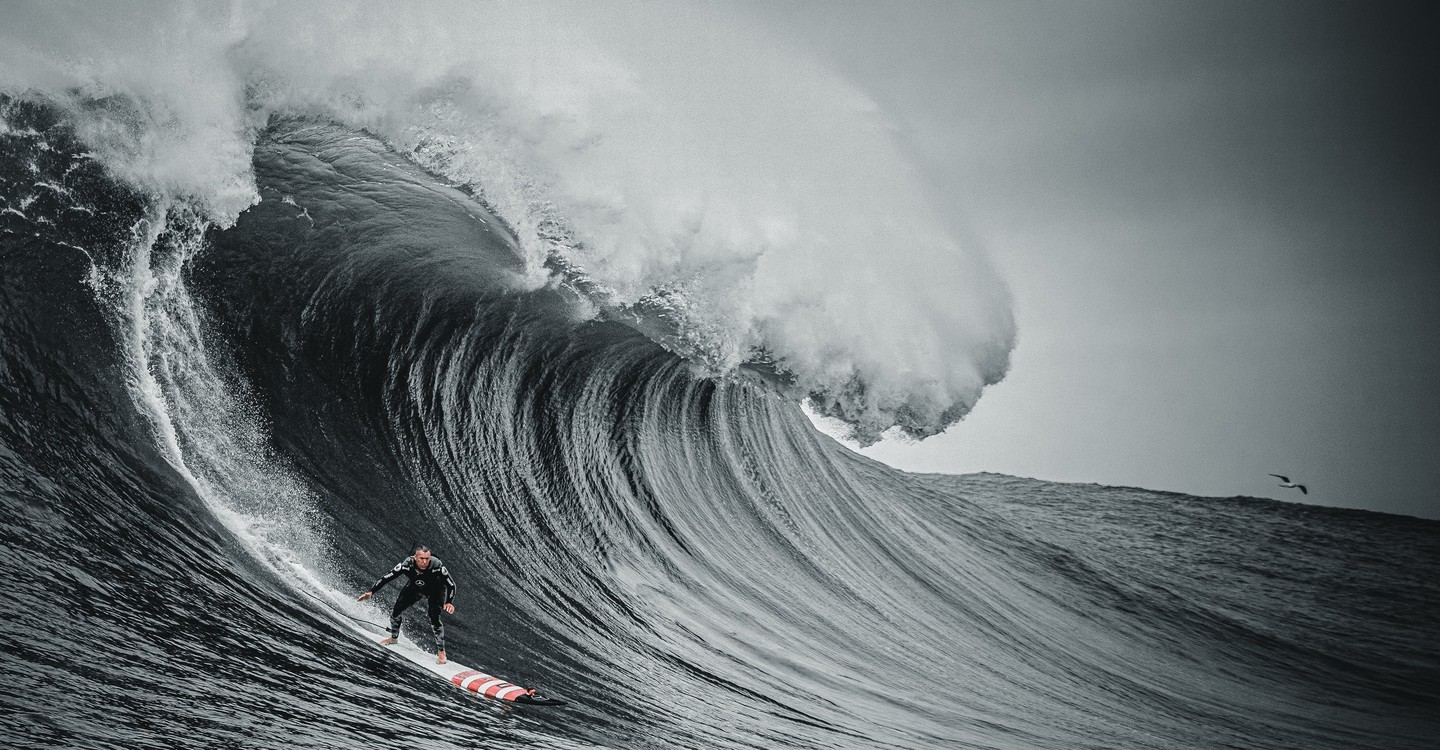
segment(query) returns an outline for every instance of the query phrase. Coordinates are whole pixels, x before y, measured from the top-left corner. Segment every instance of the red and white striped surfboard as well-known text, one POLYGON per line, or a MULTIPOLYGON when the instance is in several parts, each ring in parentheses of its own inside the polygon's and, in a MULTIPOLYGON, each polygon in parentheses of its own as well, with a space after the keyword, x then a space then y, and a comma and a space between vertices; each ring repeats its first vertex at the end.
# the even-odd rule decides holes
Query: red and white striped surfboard
POLYGON ((472 669, 466 669, 448 678, 451 683, 470 692, 496 699, 524 703, 548 702, 547 698, 537 697, 533 689, 527 689, 504 680, 472 669))
MULTIPOLYGON (((564 701, 545 697, 534 691, 450 660, 445 664, 436 664, 434 654, 421 650, 404 639, 395 644, 381 647, 445 679, 452 684, 473 694, 511 703, 530 705, 563 705, 564 701)), ((386 636, 366 633, 371 642, 376 643, 386 636)))

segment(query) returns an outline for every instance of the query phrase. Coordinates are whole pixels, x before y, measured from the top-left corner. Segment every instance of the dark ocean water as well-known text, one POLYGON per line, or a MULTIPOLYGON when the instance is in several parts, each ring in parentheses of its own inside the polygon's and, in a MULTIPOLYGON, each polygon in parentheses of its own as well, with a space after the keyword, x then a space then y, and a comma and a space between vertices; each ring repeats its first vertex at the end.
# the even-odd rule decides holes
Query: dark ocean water
MULTIPOLYGON (((1440 522, 1241 498, 1223 499, 1002 477, 908 475, 856 455, 815 430, 780 383, 750 370, 719 378, 663 346, 664 320, 587 312, 584 281, 535 289, 527 284, 512 233, 475 198, 420 169, 371 136, 318 119, 275 119, 257 141, 253 164, 263 199, 228 229, 209 225, 183 200, 139 193, 109 177, 52 109, 5 100, 0 158, 0 574, 6 583, 0 665, 0 746, 32 748, 550 747, 839 748, 1432 748, 1440 734, 1440 522), (450 656, 570 701, 565 708, 506 708, 467 695, 355 638, 343 618, 382 619, 382 610, 348 602, 419 540, 430 545, 459 580, 458 613, 448 621, 450 656)), ((405 632, 424 647, 430 636, 416 611, 405 632)))

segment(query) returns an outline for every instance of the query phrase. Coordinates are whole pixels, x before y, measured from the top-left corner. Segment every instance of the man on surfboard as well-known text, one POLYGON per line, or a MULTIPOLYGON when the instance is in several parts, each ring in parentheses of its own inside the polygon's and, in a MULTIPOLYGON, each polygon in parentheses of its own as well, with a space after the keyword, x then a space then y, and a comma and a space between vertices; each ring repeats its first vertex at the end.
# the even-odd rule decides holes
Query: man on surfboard
POLYGON ((379 642, 384 646, 397 642, 403 612, 422 597, 428 597, 428 612, 437 645, 437 664, 444 664, 447 660, 444 641, 444 628, 440 616, 441 610, 454 615, 453 599, 456 588, 455 583, 442 562, 437 558, 433 558, 428 547, 419 545, 412 556, 407 558, 378 580, 372 588, 358 597, 356 601, 364 601, 370 598, 391 580, 403 574, 409 580, 393 607, 390 623, 390 637, 379 642))

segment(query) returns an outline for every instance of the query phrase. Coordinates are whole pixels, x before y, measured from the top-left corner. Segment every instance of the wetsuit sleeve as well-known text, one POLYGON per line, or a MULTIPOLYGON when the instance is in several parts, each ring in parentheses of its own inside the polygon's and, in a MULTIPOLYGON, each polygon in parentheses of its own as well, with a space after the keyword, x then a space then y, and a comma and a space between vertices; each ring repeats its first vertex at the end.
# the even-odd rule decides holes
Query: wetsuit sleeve
POLYGON ((376 593, 390 581, 402 573, 405 569, 406 565, 409 561, 409 557, 407 559, 398 564, 390 571, 384 575, 374 584, 370 590, 372 594, 376 593))
POLYGON ((444 578, 445 586, 445 604, 452 603, 456 589, 456 585, 453 578, 449 573, 447 567, 442 564, 440 568, 440 572, 444 578))

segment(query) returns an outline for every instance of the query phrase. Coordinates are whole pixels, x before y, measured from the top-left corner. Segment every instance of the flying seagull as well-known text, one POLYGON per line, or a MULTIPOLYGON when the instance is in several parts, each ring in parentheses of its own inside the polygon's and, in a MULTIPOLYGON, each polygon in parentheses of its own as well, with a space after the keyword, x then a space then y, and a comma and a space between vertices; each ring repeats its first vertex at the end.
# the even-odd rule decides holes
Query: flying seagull
POLYGON ((1269 474, 1269 475, 1277 478, 1282 482, 1278 486, 1285 488, 1297 488, 1304 494, 1308 494, 1308 491, 1304 485, 1293 482, 1287 477, 1279 474, 1269 474))

